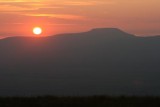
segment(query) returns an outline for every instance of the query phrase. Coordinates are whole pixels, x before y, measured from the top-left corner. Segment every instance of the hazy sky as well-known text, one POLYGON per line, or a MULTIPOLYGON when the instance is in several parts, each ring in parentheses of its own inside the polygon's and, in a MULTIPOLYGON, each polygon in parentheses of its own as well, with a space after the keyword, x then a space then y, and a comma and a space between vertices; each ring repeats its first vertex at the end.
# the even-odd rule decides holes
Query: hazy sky
POLYGON ((0 36, 8 35, 6 36, 15 35, 31 35, 33 26, 41 26, 44 30, 44 35, 49 35, 58 33, 71 32, 75 32, 86 31, 93 28, 102 27, 116 27, 131 33, 141 35, 149 35, 160 34, 160 0, 0 0, 0 36))

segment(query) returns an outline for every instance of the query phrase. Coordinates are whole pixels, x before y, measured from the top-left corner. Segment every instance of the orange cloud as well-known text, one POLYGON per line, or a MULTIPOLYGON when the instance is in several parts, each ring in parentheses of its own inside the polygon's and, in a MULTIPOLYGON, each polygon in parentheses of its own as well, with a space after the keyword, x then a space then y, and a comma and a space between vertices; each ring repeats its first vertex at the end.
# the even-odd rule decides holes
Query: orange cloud
POLYGON ((24 14, 22 15, 32 16, 36 16, 40 17, 38 16, 45 17, 50 17, 57 18, 66 19, 79 20, 83 20, 86 18, 83 16, 72 15, 66 14, 35 14, 29 13, 31 14, 24 14))

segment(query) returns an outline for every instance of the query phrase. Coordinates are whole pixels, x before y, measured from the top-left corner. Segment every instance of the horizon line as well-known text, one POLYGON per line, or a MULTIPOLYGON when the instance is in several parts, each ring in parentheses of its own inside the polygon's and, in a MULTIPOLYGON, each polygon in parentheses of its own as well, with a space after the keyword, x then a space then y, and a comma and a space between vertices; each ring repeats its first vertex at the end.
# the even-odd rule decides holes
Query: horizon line
POLYGON ((22 37, 37 38, 38 37, 39 38, 50 37, 55 36, 64 35, 67 34, 65 35, 70 34, 75 34, 84 33, 91 32, 97 30, 98 30, 102 29, 100 30, 104 29, 102 30, 107 29, 105 30, 110 29, 112 29, 126 33, 130 34, 137 37, 155 37, 160 36, 160 34, 154 35, 138 35, 127 32, 119 28, 113 27, 98 27, 96 28, 92 28, 89 30, 78 32, 73 32, 59 33, 53 35, 43 36, 25 36, 19 35, 15 36, 17 35, 7 36, 2 35, 2 37, 0 34, 0 40, 8 38, 22 37))

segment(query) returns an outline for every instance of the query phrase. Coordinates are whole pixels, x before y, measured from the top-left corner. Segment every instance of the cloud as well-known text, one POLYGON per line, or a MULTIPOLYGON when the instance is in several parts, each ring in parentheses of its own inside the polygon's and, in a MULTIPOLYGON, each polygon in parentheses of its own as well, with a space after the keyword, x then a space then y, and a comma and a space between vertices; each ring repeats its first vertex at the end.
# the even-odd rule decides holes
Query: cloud
POLYGON ((66 5, 73 6, 92 6, 97 5, 97 2, 95 1, 89 2, 83 1, 85 2, 79 1, 66 1, 68 2, 64 2, 60 5, 64 5, 68 6, 66 5))
POLYGON ((82 0, 76 0, 78 1, 72 0, 67 0, 69 1, 63 0, 34 0, 30 1, 26 0, 0 0, 0 5, 1 9, 0 7, 1 12, 14 12, 12 11, 16 12, 28 10, 36 10, 42 8, 66 8, 66 9, 71 6, 91 6, 108 4, 112 4, 115 2, 111 1, 107 1, 103 0, 99 1, 95 0, 86 0, 88 1, 82 0))
POLYGON ((48 17, 57 18, 66 19, 79 20, 83 20, 86 18, 83 16, 74 15, 66 14, 37 14, 27 13, 29 14, 24 14, 22 15, 33 16, 44 17, 48 17))
POLYGON ((11 11, 12 12, 13 10, 17 10, 17 11, 21 10, 21 11, 25 10, 29 10, 33 9, 33 10, 41 8, 45 8, 52 7, 50 8, 57 7, 64 7, 72 5, 72 6, 75 5, 75 6, 79 5, 83 6, 84 4, 84 6, 95 5, 98 3, 94 1, 90 2, 85 2, 75 1, 77 2, 73 1, 67 1, 67 2, 63 0, 63 1, 60 2, 56 0, 51 2, 50 0, 50 2, 39 0, 40 1, 34 0, 32 0, 32 3, 31 1, 21 0, 13 0, 15 1, 8 0, 2 1, 4 0, 0 0, 0 3, 1 11, 9 11, 7 12, 11 11))
MULTIPOLYGON (((61 8, 68 8, 64 6, 68 5, 84 5, 84 2, 60 2, 62 3, 56 2, 54 3, 50 2, 52 3, 45 2, 41 0, 37 1, 38 0, 32 0, 32 2, 29 2, 25 0, 13 0, 15 1, 8 0, 2 1, 4 0, 0 0, 0 12, 3 13, 11 13, 30 16, 35 16, 52 17, 68 19, 73 19, 77 20, 84 19, 84 17, 83 16, 65 13, 57 13, 53 11, 56 8, 60 9, 61 8)), ((85 5, 92 5, 88 3, 88 4, 85 5)))

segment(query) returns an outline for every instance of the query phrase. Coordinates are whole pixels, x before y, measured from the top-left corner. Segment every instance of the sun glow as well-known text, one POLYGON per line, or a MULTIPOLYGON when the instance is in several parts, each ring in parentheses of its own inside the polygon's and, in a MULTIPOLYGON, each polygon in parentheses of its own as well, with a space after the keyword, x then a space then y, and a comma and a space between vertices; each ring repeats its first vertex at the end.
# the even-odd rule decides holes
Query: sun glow
POLYGON ((33 28, 33 33, 36 35, 40 35, 42 32, 42 28, 38 27, 34 27, 36 28, 33 28))

